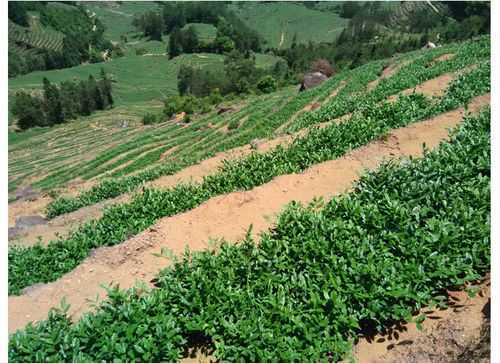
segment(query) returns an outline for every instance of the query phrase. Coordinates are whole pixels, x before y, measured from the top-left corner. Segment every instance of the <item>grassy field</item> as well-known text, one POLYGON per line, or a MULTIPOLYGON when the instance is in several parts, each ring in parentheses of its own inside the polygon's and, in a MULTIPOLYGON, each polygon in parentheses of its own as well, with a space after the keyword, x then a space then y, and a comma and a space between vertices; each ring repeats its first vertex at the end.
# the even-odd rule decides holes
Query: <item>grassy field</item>
POLYGON ((289 47, 295 34, 299 43, 306 43, 310 41, 320 42, 321 41, 334 41, 347 24, 347 19, 340 18, 336 13, 309 9, 302 5, 292 3, 280 2, 263 3, 255 2, 243 2, 231 5, 231 7, 249 26, 257 31, 268 42, 268 46, 272 47, 285 48, 289 47))

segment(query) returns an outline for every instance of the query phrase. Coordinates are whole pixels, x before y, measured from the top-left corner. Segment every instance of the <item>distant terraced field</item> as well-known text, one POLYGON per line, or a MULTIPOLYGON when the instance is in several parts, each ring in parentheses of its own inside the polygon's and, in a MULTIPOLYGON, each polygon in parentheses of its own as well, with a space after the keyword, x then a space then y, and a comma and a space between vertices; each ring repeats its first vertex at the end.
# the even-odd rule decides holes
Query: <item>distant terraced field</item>
POLYGON ((44 28, 39 26, 35 28, 25 28, 18 25, 9 20, 8 25, 8 31, 9 43, 18 43, 33 48, 37 48, 53 50, 57 51, 62 49, 64 35, 62 33, 44 28))

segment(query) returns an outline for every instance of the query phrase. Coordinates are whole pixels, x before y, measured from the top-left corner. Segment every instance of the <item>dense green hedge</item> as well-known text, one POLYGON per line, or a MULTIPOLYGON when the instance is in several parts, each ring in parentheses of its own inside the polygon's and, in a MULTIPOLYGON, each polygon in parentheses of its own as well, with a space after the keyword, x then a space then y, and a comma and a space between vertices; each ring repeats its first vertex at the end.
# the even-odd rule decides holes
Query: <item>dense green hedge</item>
MULTIPOLYGON (((178 361, 184 349, 192 344, 194 337, 204 337, 215 346, 215 357, 225 362, 259 361, 308 362, 338 361, 349 353, 352 341, 367 327, 381 328, 395 321, 410 320, 415 310, 430 303, 443 302, 446 298, 444 289, 478 279, 490 269, 490 115, 488 111, 475 118, 468 118, 451 140, 420 159, 411 159, 400 164, 390 163, 362 177, 352 193, 333 199, 323 206, 316 203, 306 207, 292 203, 280 216, 277 226, 256 245, 249 237, 236 246, 223 242, 217 254, 207 251, 189 255, 163 271, 158 278, 158 288, 148 292, 140 288, 123 291, 112 289, 108 300, 94 313, 87 314, 73 326, 63 312, 52 311, 48 320, 27 327, 10 337, 9 360, 15 362, 169 361, 178 361)), ((421 323, 423 315, 414 319, 421 323)))

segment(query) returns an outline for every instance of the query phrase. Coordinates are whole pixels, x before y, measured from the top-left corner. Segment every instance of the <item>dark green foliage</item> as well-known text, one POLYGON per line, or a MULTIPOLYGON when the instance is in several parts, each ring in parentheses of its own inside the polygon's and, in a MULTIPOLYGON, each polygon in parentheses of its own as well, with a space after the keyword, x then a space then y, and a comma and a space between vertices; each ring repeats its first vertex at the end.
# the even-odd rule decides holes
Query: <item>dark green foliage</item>
POLYGON ((167 98, 164 102, 164 108, 163 112, 167 117, 171 117, 177 113, 186 112, 186 114, 201 113, 201 114, 209 112, 211 110, 210 103, 211 100, 207 97, 202 98, 198 98, 188 95, 186 96, 172 96, 167 98))
POLYGON ((18 25, 26 27, 29 26, 28 16, 24 2, 18 1, 9 1, 8 4, 8 18, 18 25))
POLYGON ((361 11, 362 5, 360 2, 354 1, 345 1, 341 6, 339 15, 344 18, 352 18, 356 15, 361 11))
POLYGON ((200 43, 198 39, 198 36, 194 27, 191 26, 183 31, 178 28, 174 28, 169 38, 168 50, 169 58, 173 58, 183 53, 194 53, 200 51, 200 43))
POLYGON ((211 52, 223 53, 236 49, 242 52, 247 51, 260 51, 262 41, 257 32, 249 28, 246 24, 227 8, 227 4, 220 2, 178 2, 176 3, 163 3, 161 12, 151 11, 134 18, 133 24, 147 36, 160 40, 163 32, 170 33, 168 49, 169 57, 172 58, 182 53, 193 53, 201 50, 211 52), (212 24, 217 27, 217 35, 215 40, 208 44, 201 44, 194 29, 190 27, 185 30, 180 30, 188 23, 199 23, 212 24))
POLYGON ((44 77, 43 81, 44 99, 44 103, 46 110, 46 116, 49 122, 53 124, 57 124, 61 123, 64 119, 64 115, 63 115, 61 98, 58 87, 56 85, 52 85, 48 79, 44 77))
POLYGON ((43 106, 43 102, 38 98, 21 91, 16 94, 13 104, 12 108, 12 112, 18 119, 17 123, 21 130, 25 130, 32 127, 39 126, 46 126, 46 120, 45 111, 43 106))
MULTIPOLYGON (((188 337, 203 336, 214 345, 216 359, 226 362, 253 361, 298 361, 303 362, 340 361, 349 353, 352 341, 368 326, 380 330, 396 321, 412 320, 412 313, 423 306, 433 303, 444 304, 443 290, 478 279, 490 269, 490 116, 488 111, 475 118, 468 118, 449 143, 444 143, 421 159, 382 165, 378 171, 364 175, 351 193, 333 199, 324 205, 312 204, 306 207, 293 203, 280 215, 277 225, 256 244, 248 237, 238 245, 222 243, 217 254, 212 251, 189 254, 161 272, 157 279, 157 289, 144 292, 139 287, 126 291, 110 290, 108 300, 94 313, 86 314, 76 325, 70 325, 64 313, 52 312, 50 318, 13 335, 9 343, 9 360, 13 362, 41 360, 86 359, 91 361, 110 360, 112 353, 126 360, 149 361, 177 361, 181 351, 189 346, 188 337)), ((147 191, 149 201, 159 200, 160 194, 147 191)))
POLYGON ((143 117, 142 123, 145 125, 148 125, 158 123, 161 119, 159 116, 153 113, 146 113, 143 117))
POLYGON ((169 39, 168 48, 168 54, 170 59, 171 59, 181 54, 182 50, 180 42, 180 36, 181 30, 180 32, 179 28, 175 28, 170 35, 169 39))
POLYGON ((257 84, 257 89, 263 93, 270 93, 276 91, 277 87, 277 82, 272 76, 268 75, 263 77, 262 77, 257 84))
POLYGON ((103 69, 101 69, 101 78, 98 82, 90 75, 88 81, 73 82, 69 81, 62 82, 59 88, 53 84, 46 78, 43 79, 43 99, 28 94, 24 92, 17 93, 14 97, 14 102, 12 112, 18 119, 18 125, 23 130, 31 127, 40 126, 49 126, 73 119, 79 115, 89 115, 96 110, 101 110, 112 107, 113 103, 111 82, 107 77, 103 69))
MULTIPOLYGON (((102 61, 100 54, 104 50, 113 48, 112 44, 103 38, 104 26, 96 17, 89 17, 83 6, 60 6, 56 3, 38 2, 27 2, 9 1, 9 15, 13 11, 20 19, 12 20, 24 22, 21 18, 26 18, 26 23, 22 26, 28 26, 26 10, 37 10, 40 14, 40 21, 44 26, 48 26, 64 34, 62 50, 38 49, 28 44, 17 44, 17 46, 31 51, 26 55, 27 59, 12 61, 9 66, 9 77, 37 70, 50 70, 76 66, 86 61, 102 61)), ((9 47, 9 57, 16 58, 16 52, 9 47)), ((9 43, 14 42, 9 38, 9 43)))

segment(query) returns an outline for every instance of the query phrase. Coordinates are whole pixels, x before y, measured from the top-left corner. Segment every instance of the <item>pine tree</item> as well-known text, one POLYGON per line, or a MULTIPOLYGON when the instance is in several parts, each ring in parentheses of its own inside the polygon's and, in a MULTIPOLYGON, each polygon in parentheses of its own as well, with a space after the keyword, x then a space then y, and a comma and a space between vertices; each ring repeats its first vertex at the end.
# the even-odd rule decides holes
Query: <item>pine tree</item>
POLYGON ((113 100, 112 93, 112 86, 111 81, 107 76, 103 68, 101 68, 100 77, 101 75, 100 87, 101 85, 101 90, 103 97, 104 108, 112 107, 114 102, 113 100))
POLYGON ((44 77, 43 81, 44 95, 45 107, 47 116, 47 120, 49 124, 58 124, 64 122, 64 115, 63 115, 61 99, 59 90, 56 85, 52 85, 48 79, 44 77))
POLYGON ((104 105, 103 96, 101 91, 95 79, 92 75, 89 75, 88 81, 88 85, 89 95, 93 102, 94 107, 91 111, 91 112, 96 109, 100 110, 104 109, 104 105))
POLYGON ((85 115, 90 115, 94 108, 94 103, 90 96, 89 91, 87 86, 87 82, 81 80, 78 86, 79 90, 80 108, 80 114, 85 115))
POLYGON ((170 35, 169 39, 168 50, 169 58, 171 59, 181 54, 182 51, 180 41, 180 36, 181 36, 179 28, 175 28, 170 35))
POLYGON ((60 88, 60 92, 64 119, 67 120, 75 118, 79 113, 79 104, 78 100, 79 94, 77 86, 74 82, 68 81, 61 83, 60 88))

